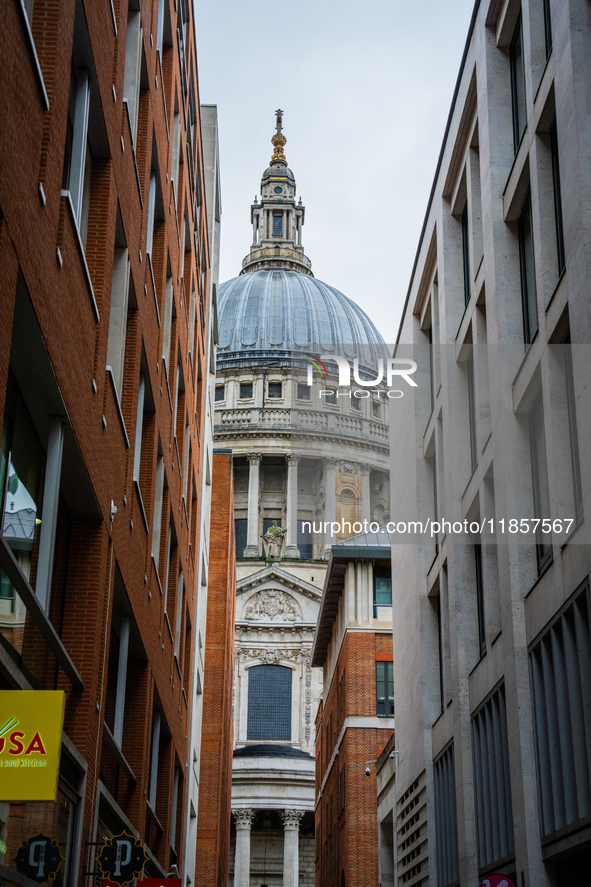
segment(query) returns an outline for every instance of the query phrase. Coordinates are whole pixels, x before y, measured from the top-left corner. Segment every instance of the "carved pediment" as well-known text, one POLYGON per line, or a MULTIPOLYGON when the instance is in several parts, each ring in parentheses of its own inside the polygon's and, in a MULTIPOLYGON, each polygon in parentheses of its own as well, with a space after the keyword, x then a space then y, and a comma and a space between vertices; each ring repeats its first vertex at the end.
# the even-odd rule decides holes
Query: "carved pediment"
POLYGON ((293 596, 279 589, 267 589, 254 593, 248 600, 245 607, 243 620, 258 620, 284 622, 302 621, 301 610, 293 596))
POLYGON ((236 592, 238 597, 256 590, 268 590, 269 586, 282 590, 288 594, 295 591, 296 595, 301 595, 319 603, 322 596, 322 590, 316 586, 276 566, 271 566, 238 580, 236 592))

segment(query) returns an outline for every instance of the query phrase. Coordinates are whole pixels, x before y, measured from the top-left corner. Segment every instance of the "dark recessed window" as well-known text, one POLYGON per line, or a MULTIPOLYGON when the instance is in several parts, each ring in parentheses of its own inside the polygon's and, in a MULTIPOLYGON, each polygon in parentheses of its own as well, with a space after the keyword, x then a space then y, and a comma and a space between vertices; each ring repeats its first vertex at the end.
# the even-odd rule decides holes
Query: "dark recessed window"
POLYGON ((462 213, 461 221, 462 229, 463 272, 464 282, 464 289, 465 305, 469 304, 471 290, 470 271, 469 248, 469 230, 468 205, 467 200, 462 213))
POLYGON ((469 418, 470 444, 471 464, 472 473, 475 469, 478 461, 477 446, 476 406, 475 393, 474 353, 472 349, 467 362, 468 392, 469 418))
POLYGON ((380 414, 380 406, 378 402, 374 401, 372 403, 372 413, 373 417, 378 418, 379 418, 380 414))
POLYGON ((325 402, 332 405, 336 404, 336 390, 326 390, 324 396, 325 402))
POLYGON ((393 662, 379 661, 376 664, 376 715, 379 717, 389 717, 394 716, 394 698, 393 675, 393 662))
POLYGON ((282 215, 273 215, 273 236, 282 236, 282 215))
POLYGON ((551 23, 550 0, 543 0, 544 22, 545 39, 546 49, 546 57, 548 57, 552 49, 552 27, 551 23))
POLYGON ((392 607, 392 581, 390 568, 384 568, 376 567, 373 572, 374 590, 374 618, 378 618, 378 607, 392 607))
POLYGON ((291 733, 292 670, 288 667, 272 665, 252 666, 248 672, 248 707, 247 740, 262 740, 291 741, 291 733))
POLYGON ((551 533, 543 532, 542 522, 546 528, 550 525, 550 505, 547 462, 542 395, 540 393, 529 415, 529 430, 531 454, 534 514, 541 522, 536 531, 536 544, 538 564, 538 569, 542 570, 552 557, 551 533))
POLYGON ((235 519, 235 535, 236 557, 239 558, 244 556, 244 550, 247 544, 247 526, 248 522, 246 518, 235 519))
POLYGON ((558 274, 560 275, 565 267, 565 253, 563 229, 562 206, 560 178, 557 133, 555 122, 550 133, 552 162, 553 188, 557 250, 557 254, 558 274))
POLYGON ((268 398, 282 398, 282 382, 268 382, 268 398))
POLYGON ((353 410, 360 411, 361 409, 361 399, 356 397, 352 394, 351 401, 351 407, 353 410))
POLYGON ((485 620, 484 597, 483 567, 482 556, 482 545, 479 543, 474 545, 474 555, 475 577, 476 591, 477 611, 478 631, 480 655, 482 656, 486 649, 486 629, 485 620))
POLYGON ((278 186, 274 188, 274 193, 277 194, 281 194, 282 192, 282 188, 279 186, 278 186))
POLYGON ((240 399, 249 399, 253 397, 253 382, 247 382, 245 383, 240 383, 240 399))
POLYGON ((223 401, 225 398, 225 386, 216 386, 215 389, 215 402, 223 401))
POLYGON ((533 235, 531 219, 531 201, 529 195, 518 222, 518 231, 520 262, 522 302, 524 334, 524 341, 527 345, 532 341, 538 329, 538 318, 536 292, 533 235))
POLYGON ((525 78, 523 52, 522 27, 522 20, 520 16, 512 38, 510 49, 510 58, 512 101, 512 108, 514 143, 515 152, 517 152, 526 124, 525 78))
POLYGON ((309 385, 303 384, 298 383, 297 388, 297 398, 301 400, 311 400, 311 394, 310 396, 311 389, 309 385))

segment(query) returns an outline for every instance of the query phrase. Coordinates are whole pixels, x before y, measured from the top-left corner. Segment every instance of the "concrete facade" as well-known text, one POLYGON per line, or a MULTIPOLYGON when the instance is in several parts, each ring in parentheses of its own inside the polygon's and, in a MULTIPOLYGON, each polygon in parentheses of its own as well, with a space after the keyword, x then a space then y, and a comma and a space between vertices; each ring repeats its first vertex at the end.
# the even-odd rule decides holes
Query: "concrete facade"
POLYGON ((589 304, 591 177, 589 159, 591 65, 588 50, 591 27, 590 6, 584 2, 495 2, 476 5, 399 332, 396 355, 413 355, 419 365, 419 387, 392 409, 392 521, 438 521, 437 530, 393 538, 394 664, 398 760, 395 778, 395 807, 390 797, 393 883, 420 887, 476 884, 494 870, 509 876, 517 885, 587 885, 591 842, 590 725, 588 720, 589 592, 590 547, 584 521, 590 490, 588 354, 591 333, 589 304))

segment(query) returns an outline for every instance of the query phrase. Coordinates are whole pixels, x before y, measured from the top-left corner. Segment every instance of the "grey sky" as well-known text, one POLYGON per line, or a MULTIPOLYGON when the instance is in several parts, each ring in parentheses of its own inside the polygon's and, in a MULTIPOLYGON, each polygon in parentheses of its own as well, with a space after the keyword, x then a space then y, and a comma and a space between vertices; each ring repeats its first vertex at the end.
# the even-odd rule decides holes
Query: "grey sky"
POLYGON ((302 242, 316 277, 337 288, 364 308, 388 342, 394 342, 473 7, 473 0, 367 0, 363 4, 345 0, 302 0, 298 3, 257 4, 236 0, 195 0, 201 102, 218 104, 223 208, 220 281, 237 276, 252 239, 249 208, 271 156, 276 107, 283 108, 286 160, 296 176, 297 190, 307 208, 302 242))

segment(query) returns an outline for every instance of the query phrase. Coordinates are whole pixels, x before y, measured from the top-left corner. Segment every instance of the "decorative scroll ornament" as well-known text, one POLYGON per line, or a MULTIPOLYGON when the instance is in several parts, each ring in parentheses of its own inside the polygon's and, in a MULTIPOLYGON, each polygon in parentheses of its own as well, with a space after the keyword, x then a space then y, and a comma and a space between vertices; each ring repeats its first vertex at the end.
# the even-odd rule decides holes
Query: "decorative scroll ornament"
POLYGON ((292 622, 299 618, 294 597, 280 590, 272 589, 258 592, 251 597, 247 605, 244 618, 248 620, 263 620, 292 622))
POLYGON ((297 662, 300 654, 298 649, 273 648, 250 648, 242 647, 242 657, 245 659, 257 659, 266 664, 275 664, 282 660, 297 662))
POLYGON ((232 810, 232 815, 234 816, 237 828, 251 829, 256 811, 248 808, 244 808, 242 809, 238 809, 232 810))
POLYGON ((295 811, 285 810, 280 812, 283 820, 285 830, 299 830, 300 822, 304 815, 304 811, 295 811))

